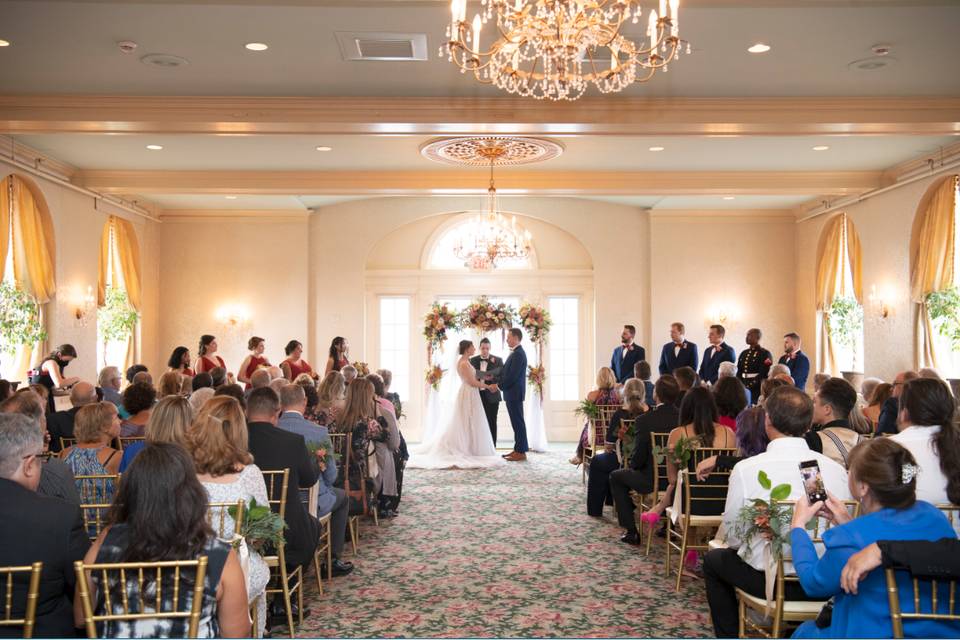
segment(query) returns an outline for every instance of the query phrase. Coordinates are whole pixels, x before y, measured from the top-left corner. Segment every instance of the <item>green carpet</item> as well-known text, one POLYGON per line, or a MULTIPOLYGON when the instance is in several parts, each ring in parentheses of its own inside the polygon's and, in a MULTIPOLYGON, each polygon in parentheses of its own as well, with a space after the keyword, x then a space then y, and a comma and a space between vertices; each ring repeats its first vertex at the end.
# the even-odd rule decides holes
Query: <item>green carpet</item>
POLYGON ((306 607, 312 611, 298 636, 479 637, 502 636, 543 637, 707 636, 711 635, 703 582, 686 577, 678 594, 673 591, 673 581, 663 575, 663 539, 655 539, 656 550, 646 559, 640 550, 618 542, 620 530, 609 506, 604 521, 587 517, 580 472, 566 462, 570 452, 556 451, 544 454, 530 454, 529 460, 489 471, 407 471, 399 517, 376 526, 364 519, 358 556, 353 574, 337 579, 318 597, 313 573, 309 574, 306 607))

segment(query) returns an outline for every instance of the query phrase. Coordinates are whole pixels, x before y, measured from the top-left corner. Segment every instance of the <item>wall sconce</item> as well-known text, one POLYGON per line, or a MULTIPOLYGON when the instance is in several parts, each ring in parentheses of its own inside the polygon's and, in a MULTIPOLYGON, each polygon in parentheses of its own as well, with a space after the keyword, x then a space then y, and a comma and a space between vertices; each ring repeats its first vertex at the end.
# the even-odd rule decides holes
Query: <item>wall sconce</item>
POLYGON ((878 291, 876 285, 871 285, 871 289, 867 299, 867 305, 869 313, 873 316, 882 319, 886 319, 892 314, 891 301, 894 297, 888 286, 878 291))
POLYGON ((239 305, 224 305, 217 310, 216 315, 217 320, 228 329, 242 328, 248 324, 250 319, 250 315, 247 309, 239 305))
POLYGON ((88 286, 85 294, 80 297, 74 309, 74 315, 77 326, 84 327, 88 326, 89 318, 96 309, 96 298, 93 292, 92 286, 88 286))
POLYGON ((725 329, 729 330, 735 322, 738 315, 737 310, 729 306, 719 306, 708 310, 706 318, 706 326, 717 324, 722 325, 725 329))

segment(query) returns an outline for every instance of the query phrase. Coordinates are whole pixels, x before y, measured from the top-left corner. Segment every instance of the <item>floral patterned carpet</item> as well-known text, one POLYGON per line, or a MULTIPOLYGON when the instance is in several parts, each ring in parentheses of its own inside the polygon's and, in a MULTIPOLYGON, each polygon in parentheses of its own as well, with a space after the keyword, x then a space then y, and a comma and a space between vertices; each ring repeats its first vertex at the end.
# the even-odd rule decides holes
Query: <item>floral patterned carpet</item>
POLYGON ((568 447, 530 456, 528 461, 485 471, 407 471, 399 516, 376 527, 367 520, 362 521, 359 557, 351 558, 357 566, 351 575, 335 579, 320 597, 312 573, 308 576, 305 605, 311 612, 298 636, 385 637, 676 637, 709 636, 711 632, 702 581, 686 577, 678 594, 663 573, 663 540, 657 537, 651 557, 617 540, 621 531, 609 506, 602 521, 586 516, 585 494, 580 471, 567 463, 568 447))

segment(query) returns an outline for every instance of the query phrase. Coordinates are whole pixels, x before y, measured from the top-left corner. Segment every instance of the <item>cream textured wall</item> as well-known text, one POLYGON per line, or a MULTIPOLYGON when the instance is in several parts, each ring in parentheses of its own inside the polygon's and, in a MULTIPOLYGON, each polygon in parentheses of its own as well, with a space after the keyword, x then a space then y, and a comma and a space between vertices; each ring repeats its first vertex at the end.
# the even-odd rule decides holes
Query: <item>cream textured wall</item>
MULTIPOLYGON (((926 191, 950 173, 940 173, 931 177, 886 193, 846 208, 849 219, 854 223, 861 239, 864 296, 868 295, 874 285, 879 292, 888 292, 891 314, 883 320, 867 306, 864 327, 864 375, 891 380, 898 371, 913 368, 914 350, 913 309, 909 299, 909 246, 911 230, 917 207, 926 191)), ((796 287, 798 323, 805 335, 816 335, 816 314, 814 292, 817 247, 823 227, 830 215, 811 219, 797 225, 797 276, 796 287)), ((809 353, 816 352, 811 342, 809 353)))
POLYGON ((675 321, 684 322, 687 332, 687 338, 697 344, 701 358, 708 345, 707 336, 709 325, 715 323, 717 310, 726 310, 728 319, 723 323, 727 331, 726 340, 738 353, 746 348, 744 338, 748 328, 759 327, 764 334, 763 345, 776 355, 782 352, 782 334, 795 329, 794 263, 794 216, 787 212, 688 212, 672 211, 653 214, 650 221, 652 325, 653 339, 647 344, 647 355, 655 369, 662 345, 669 341, 670 324, 675 321))
MULTIPOLYGON (((79 357, 67 370, 67 375, 76 375, 88 380, 96 380, 96 318, 92 314, 86 326, 80 326, 74 315, 74 310, 89 286, 96 288, 98 273, 98 254, 101 234, 108 215, 112 214, 129 219, 134 224, 141 247, 144 299, 141 352, 143 360, 152 370, 156 365, 158 313, 157 224, 141 217, 128 214, 107 204, 96 206, 93 198, 43 179, 19 173, 14 167, 0 161, 0 176, 16 173, 34 182, 42 192, 52 216, 56 241, 56 272, 57 294, 46 307, 48 332, 48 344, 52 347, 65 342, 73 344, 78 349, 79 357)), ((34 359, 39 362, 40 354, 34 359)))
POLYGON ((230 371, 236 372, 246 355, 246 342, 252 334, 265 338, 268 358, 276 365, 284 358, 283 346, 291 339, 297 339, 309 346, 307 331, 308 299, 307 283, 308 251, 306 215, 264 214, 226 218, 215 215, 184 216, 165 215, 160 235, 160 268, 162 285, 159 342, 163 365, 174 347, 181 345, 188 347, 195 360, 200 334, 209 333, 217 337, 221 355, 230 371), (247 325, 232 327, 218 321, 217 311, 223 306, 243 308, 249 315, 247 325))

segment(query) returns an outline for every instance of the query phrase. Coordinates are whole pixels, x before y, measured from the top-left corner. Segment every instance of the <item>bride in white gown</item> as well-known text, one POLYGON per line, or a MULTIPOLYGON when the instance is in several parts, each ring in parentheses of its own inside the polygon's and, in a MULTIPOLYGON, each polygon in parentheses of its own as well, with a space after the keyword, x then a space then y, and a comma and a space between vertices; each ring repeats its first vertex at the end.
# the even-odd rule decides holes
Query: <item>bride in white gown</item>
POLYGON ((477 351, 471 341, 465 340, 459 344, 459 356, 456 369, 460 384, 450 415, 440 422, 441 428, 428 432, 423 443, 411 448, 411 455, 406 468, 439 469, 457 468, 461 469, 484 468, 506 464, 505 460, 497 454, 487 421, 479 391, 488 387, 476 378, 476 371, 468 359, 477 351))

